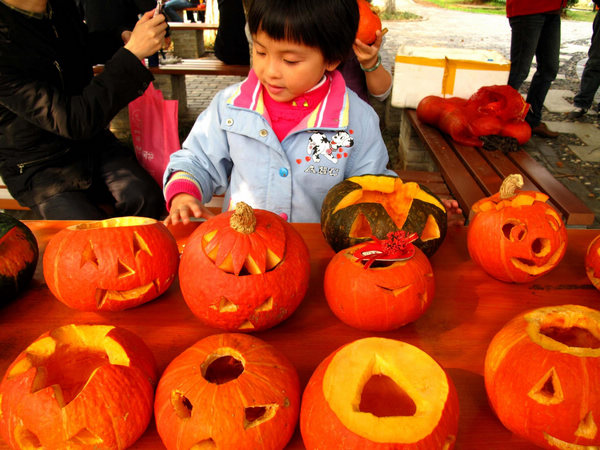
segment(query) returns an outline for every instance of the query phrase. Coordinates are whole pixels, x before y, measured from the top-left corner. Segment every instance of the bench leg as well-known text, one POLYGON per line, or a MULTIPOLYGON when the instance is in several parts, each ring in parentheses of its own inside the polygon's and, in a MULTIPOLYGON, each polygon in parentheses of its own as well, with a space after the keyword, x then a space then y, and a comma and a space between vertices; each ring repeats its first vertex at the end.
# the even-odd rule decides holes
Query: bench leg
POLYGON ((200 57, 204 56, 205 52, 204 35, 204 31, 202 30, 197 30, 195 34, 196 40, 196 49, 198 56, 199 57, 200 57))
POLYGON ((179 116, 185 115, 188 111, 187 102, 187 96, 185 80, 185 75, 177 75, 155 74, 155 87, 161 90, 165 99, 175 99, 179 100, 178 109, 179 116))

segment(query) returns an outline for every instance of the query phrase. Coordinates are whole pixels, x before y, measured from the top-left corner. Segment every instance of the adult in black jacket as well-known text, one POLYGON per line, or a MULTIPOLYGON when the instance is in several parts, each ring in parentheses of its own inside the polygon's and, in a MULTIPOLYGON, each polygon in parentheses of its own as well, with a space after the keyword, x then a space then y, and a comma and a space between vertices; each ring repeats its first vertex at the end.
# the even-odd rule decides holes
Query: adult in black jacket
POLYGON ((149 11, 139 20, 128 43, 107 62, 104 72, 94 77, 92 72, 93 56, 101 41, 91 42, 73 0, 0 0, 0 174, 13 197, 45 219, 102 219, 107 215, 97 204, 112 202, 116 216, 132 215, 160 218, 164 207, 161 191, 157 184, 137 162, 131 149, 121 144, 108 128, 111 119, 132 100, 141 95, 153 79, 152 75, 142 63, 142 59, 158 51, 165 34, 166 24, 162 15, 153 16, 149 11))

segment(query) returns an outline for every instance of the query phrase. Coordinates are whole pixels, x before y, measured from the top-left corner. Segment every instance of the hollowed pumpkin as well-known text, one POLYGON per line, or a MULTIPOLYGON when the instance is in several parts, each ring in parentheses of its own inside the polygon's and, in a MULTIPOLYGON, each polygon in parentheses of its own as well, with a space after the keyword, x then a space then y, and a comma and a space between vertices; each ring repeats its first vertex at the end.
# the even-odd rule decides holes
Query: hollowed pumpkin
POLYGON ((600 312, 583 306, 575 305, 562 305, 541 308, 518 315, 509 322, 494 336, 487 350, 484 373, 486 390, 491 405, 503 425, 513 432, 544 448, 569 450, 596 448, 600 445, 600 434, 597 429, 600 418, 600 392, 597 387, 600 376, 600 312))
POLYGON ((337 184, 329 190, 323 202, 321 214, 321 226, 325 239, 336 252, 368 240, 374 236, 380 239, 385 239, 388 233, 399 230, 417 234, 420 238, 414 243, 428 256, 432 256, 442 243, 445 237, 447 226, 447 213, 441 201, 424 186, 414 182, 404 182, 398 177, 382 175, 364 175, 349 178, 337 184))
POLYGON ((341 321, 355 328, 372 331, 390 331, 417 319, 428 309, 434 295, 435 285, 431 264, 422 251, 416 249, 414 256, 405 261, 385 262, 376 262, 367 268, 364 263, 354 256, 355 252, 366 246, 363 243, 337 253, 328 264, 324 278, 324 290, 327 302, 332 311, 341 321))
POLYGON ((162 223, 150 218, 136 217, 121 217, 93 222, 86 222, 65 228, 52 237, 45 251, 43 261, 44 276, 49 289, 57 299, 72 308, 85 311, 119 311, 134 307, 156 298, 168 289, 176 276, 179 259, 177 243, 166 227, 162 223))
POLYGON ((303 394, 300 417, 300 429, 306 449, 344 448, 367 449, 401 448, 406 449, 439 449, 448 450, 454 447, 458 425, 459 406, 457 393, 451 379, 431 357, 421 350, 409 344, 391 339, 371 337, 355 341, 340 348, 321 362, 311 377, 303 394))
POLYGON ((283 449, 290 439, 296 427, 300 404, 300 388, 296 370, 283 354, 262 340, 246 334, 220 334, 204 338, 175 358, 167 367, 158 384, 155 402, 155 416, 158 432, 167 449, 192 449, 213 448, 236 449, 283 449))
POLYGON ((262 330, 276 325, 291 315, 301 302, 307 290, 310 271, 308 248, 299 234, 292 226, 274 213, 263 210, 255 210, 241 201, 235 209, 218 215, 201 224, 190 237, 183 252, 179 270, 180 286, 185 301, 194 314, 208 325, 230 331, 248 332, 262 330))
POLYGON ((586 253, 585 259, 585 263, 586 273, 589 279, 596 288, 600 290, 600 234, 593 239, 593 240, 588 247, 586 253))
POLYGON ((32 449, 37 448, 55 449, 70 448, 85 449, 108 448, 122 449, 131 446, 144 432, 151 418, 155 384, 158 376, 153 355, 141 339, 125 329, 102 325, 67 325, 43 334, 18 356, 8 368, 0 385, 0 434, 12 448, 32 449))
POLYGON ((565 253, 567 244, 567 232, 561 217, 547 202, 548 196, 540 192, 517 190, 522 184, 522 177, 518 175, 511 175, 504 181, 499 193, 487 198, 481 199, 472 206, 474 216, 468 228, 467 240, 470 257, 490 275, 499 280, 507 282, 523 283, 531 281, 547 273, 559 264, 565 253))
POLYGON ((28 286, 35 272, 36 267, 39 255, 38 245, 34 235, 28 227, 20 221, 7 214, 0 213, 0 304, 13 299, 28 286))

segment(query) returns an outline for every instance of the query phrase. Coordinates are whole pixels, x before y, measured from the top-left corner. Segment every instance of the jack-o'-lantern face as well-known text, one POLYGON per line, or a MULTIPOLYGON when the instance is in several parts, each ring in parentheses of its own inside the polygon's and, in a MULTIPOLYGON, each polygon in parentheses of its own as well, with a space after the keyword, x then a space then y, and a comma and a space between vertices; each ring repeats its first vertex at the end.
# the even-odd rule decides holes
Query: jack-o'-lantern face
POLYGON ((155 418, 160 437, 167 448, 284 448, 294 432, 300 405, 299 381, 295 369, 287 359, 269 344, 252 336, 240 334, 223 334, 205 337, 174 359, 165 370, 157 388, 155 402, 155 418))
POLYGON ((14 449, 71 448, 85 449, 100 448, 126 448, 133 444, 145 430, 152 415, 152 403, 157 374, 153 355, 141 339, 125 329, 102 325, 67 325, 45 333, 32 343, 16 358, 8 369, 0 385, 0 434, 14 449))
POLYGON ((588 277, 592 283, 596 288, 600 290, 600 234, 589 244, 586 254, 585 261, 586 273, 588 277))
POLYGON ((485 360, 485 384, 490 403, 501 421, 510 430, 545 448, 566 449, 573 450, 595 448, 600 444, 600 395, 596 387, 600 376, 600 312, 580 305, 563 305, 543 308, 521 314, 506 324, 490 343, 485 360))
POLYGON ((100 310, 116 311, 130 308, 154 299, 168 289, 175 277, 179 261, 179 255, 176 241, 164 225, 154 219, 135 217, 122 217, 95 222, 85 223, 69 227, 56 234, 49 242, 44 255, 44 277, 51 292, 62 302, 73 308, 87 311, 100 310))
POLYGON ((468 235, 468 248, 471 258, 483 268, 490 275, 502 281, 521 283, 531 281, 545 274, 558 264, 566 252, 567 236, 566 229, 562 220, 556 211, 546 203, 548 196, 539 192, 521 192, 503 200, 498 194, 475 203, 472 209, 475 215, 469 226, 468 235))
POLYGON ((382 175, 363 175, 346 179, 331 188, 324 199, 321 212, 321 227, 324 237, 336 252, 354 245, 371 240, 373 236, 379 239, 385 239, 388 233, 400 230, 410 233, 416 233, 419 237, 415 244, 428 256, 432 256, 444 240, 447 228, 447 213, 441 201, 424 186, 414 182, 404 182, 398 177, 382 175))
POLYGON ((324 290, 327 301, 333 313, 346 324, 359 329, 374 331, 390 331, 415 320, 427 310, 434 296, 434 279, 432 267, 428 259, 420 249, 411 246, 415 252, 408 259, 400 261, 375 261, 371 266, 356 258, 356 253, 366 248, 365 244, 359 244, 337 253, 327 266, 324 279, 324 290))
POLYGON ((272 327, 290 316, 300 303, 307 289, 310 270, 308 250, 302 238, 294 228, 274 213, 262 210, 255 210, 241 202, 236 205, 236 210, 223 213, 208 220, 198 227, 190 237, 183 252, 179 272, 180 285, 184 299, 194 314, 208 325, 230 331, 252 332, 272 327))

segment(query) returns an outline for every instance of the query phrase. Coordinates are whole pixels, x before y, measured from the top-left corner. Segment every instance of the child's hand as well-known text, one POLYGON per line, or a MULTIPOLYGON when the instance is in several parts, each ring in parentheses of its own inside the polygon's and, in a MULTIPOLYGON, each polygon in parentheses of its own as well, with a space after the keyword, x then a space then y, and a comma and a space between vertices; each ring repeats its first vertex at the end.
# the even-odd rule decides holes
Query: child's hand
POLYGON ((359 63, 365 67, 371 67, 375 65, 377 61, 377 56, 379 52, 382 42, 383 34, 380 30, 376 30, 376 39, 374 43, 370 45, 367 44, 358 39, 356 39, 353 45, 353 50, 356 56, 359 63))
POLYGON ((169 214, 164 221, 164 225, 175 225, 181 221, 185 225, 189 224, 191 217, 199 218, 203 217, 208 218, 213 217, 215 214, 205 207, 204 207, 200 201, 190 194, 181 193, 174 196, 172 200, 169 214))
POLYGON ((459 206, 457 201, 453 199, 442 199, 441 201, 447 212, 447 222, 448 226, 460 225, 464 225, 465 221, 462 210, 459 206))

